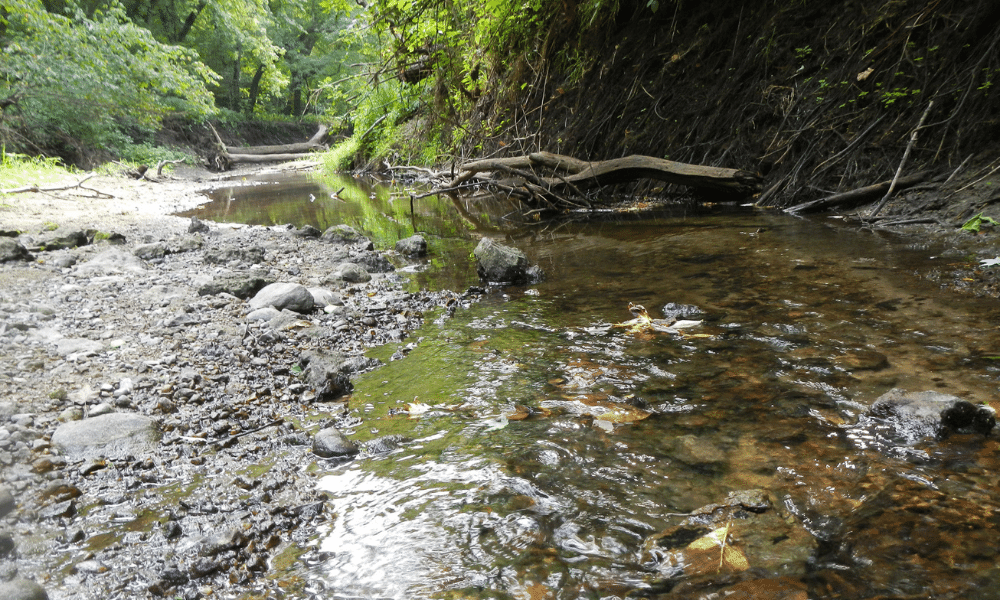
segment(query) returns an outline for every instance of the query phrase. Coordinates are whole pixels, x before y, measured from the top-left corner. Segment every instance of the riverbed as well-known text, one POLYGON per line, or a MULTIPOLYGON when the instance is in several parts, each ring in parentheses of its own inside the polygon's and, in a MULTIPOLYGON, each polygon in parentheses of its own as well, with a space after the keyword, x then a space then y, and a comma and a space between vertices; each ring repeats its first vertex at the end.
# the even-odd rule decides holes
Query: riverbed
MULTIPOLYGON (((351 177, 271 173, 204 185, 208 197, 158 195, 150 205, 125 205, 96 228, 126 232, 128 251, 159 240, 179 248, 193 214, 211 224, 201 246, 140 264, 146 274, 91 282, 44 254, 44 264, 3 268, 4 281, 37 282, 6 299, 7 336, 14 341, 55 318, 112 347, 70 360, 52 357, 41 342, 5 358, 5 390, 38 403, 5 416, 25 464, 5 465, 4 481, 34 500, 36 481, 53 488, 58 501, 20 507, 6 518, 21 575, 41 581, 51 598, 127 598, 137 594, 239 598, 685 598, 740 594, 776 598, 990 598, 995 577, 998 435, 964 431, 905 436, 869 408, 889 391, 943 393, 979 406, 998 407, 1000 302, 959 291, 990 250, 948 235, 860 230, 836 218, 801 219, 746 206, 682 203, 524 223, 507 201, 474 202, 432 197, 409 201, 409 188, 351 177), (190 283, 204 277, 210 249, 264 248, 264 270, 279 278, 323 281, 328 248, 294 233, 341 224, 351 225, 389 255, 395 269, 364 284, 343 285, 344 308, 287 322, 280 334, 246 324, 243 299, 199 297, 190 283), (99 461, 66 461, 48 442, 69 407, 91 408, 118 397, 125 378, 142 384, 120 408, 151 413, 170 428, 154 454, 99 461), (352 392, 338 402, 313 406, 296 370, 300 355, 338 343, 357 360, 352 392), (482 236, 519 248, 545 272, 544 280, 528 286, 491 286, 479 281, 471 252, 482 236), (352 460, 321 460, 310 451, 311 435, 332 424, 366 450, 352 460), (392 253, 396 241, 417 233, 428 239, 428 256, 412 259, 392 253), (687 322, 683 328, 636 326, 637 304, 654 320, 687 322), (54 317, 30 317, 30 305, 57 304, 54 317), (56 483, 81 493, 68 513, 56 483), (149 222, 145 209, 182 214, 149 222), (198 320, 166 323, 187 314, 198 320)), ((105 246, 63 251, 85 265, 105 246)))
MULTIPOLYGON (((430 238, 430 262, 417 268, 420 285, 463 287, 477 282, 468 254, 483 234, 507 239, 543 269, 546 280, 531 286, 498 288, 448 321, 427 323, 413 338, 372 352, 388 364, 360 378, 348 406, 357 423, 348 433, 361 441, 393 433, 411 441, 390 454, 343 464, 317 480, 337 517, 322 528, 319 543, 327 559, 309 569, 310 589, 347 597, 623 597, 629 594, 706 594, 759 582, 791 597, 972 597, 994 570, 991 554, 983 551, 1000 498, 991 474, 999 457, 996 434, 905 440, 885 435, 863 418, 869 406, 891 389, 940 392, 997 408, 1000 304, 936 289, 921 275, 971 257, 967 252, 894 233, 859 231, 834 219, 799 219, 747 207, 682 205, 515 227, 506 224, 502 205, 472 221, 440 200, 411 208, 405 196, 381 187, 364 188, 371 211, 328 197, 341 181, 300 192, 297 216, 253 208, 256 220, 350 223, 385 232, 383 244, 418 231, 430 238), (795 548, 773 547, 782 560, 703 572, 654 562, 643 547, 693 512, 741 490, 764 490, 780 516, 806 532, 795 548), (684 318, 701 324, 674 332, 634 331, 615 325, 630 320, 629 303, 643 305, 654 318, 684 318)), ((237 197, 228 206, 250 205, 237 197)))

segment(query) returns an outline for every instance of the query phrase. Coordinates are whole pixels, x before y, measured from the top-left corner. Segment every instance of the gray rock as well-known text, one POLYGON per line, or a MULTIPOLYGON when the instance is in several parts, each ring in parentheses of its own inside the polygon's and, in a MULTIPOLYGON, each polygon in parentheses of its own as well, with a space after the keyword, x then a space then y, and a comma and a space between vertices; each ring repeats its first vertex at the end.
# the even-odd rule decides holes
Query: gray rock
POLYGON ((32 256, 28 251, 18 240, 4 237, 0 239, 0 263, 17 260, 31 260, 32 256))
POLYGON ((192 216, 188 229, 188 233, 206 233, 210 231, 208 224, 202 221, 196 216, 192 216))
POLYGON ((0 534, 0 560, 4 560, 11 556, 16 546, 11 534, 4 532, 0 534))
POLYGON ((103 455, 112 458, 130 455, 137 456, 150 449, 161 437, 156 420, 134 413, 111 413, 92 418, 64 423, 58 426, 52 436, 52 444, 60 449, 66 454, 86 459, 103 455))
POLYGON ((379 253, 370 251, 362 251, 351 254, 351 261, 363 267, 370 273, 384 273, 394 271, 395 267, 392 264, 386 257, 379 253))
POLYGON ((358 454, 359 450, 358 446, 341 433, 336 427, 329 427, 319 431, 315 436, 313 442, 313 453, 323 458, 350 457, 358 454))
POLYGON ((315 305, 320 307, 335 306, 340 306, 344 305, 343 299, 336 293, 323 288, 308 288, 308 290, 313 297, 315 305))
POLYGON ((32 581, 21 578, 17 578, 4 582, 0 582, 0 598, 7 600, 48 600, 48 596, 43 587, 32 581))
POLYGON ((4 486, 0 486, 0 518, 4 517, 16 508, 16 502, 10 490, 4 486))
POLYGON ((266 322, 270 321, 274 318, 281 314, 282 312, 272 306, 266 306, 261 308, 254 310, 246 315, 245 319, 249 321, 266 322))
POLYGON ((352 283, 363 283, 371 280, 371 276, 365 268, 355 263, 346 262, 338 265, 328 279, 337 280, 341 280, 352 283))
POLYGON ((881 432, 900 439, 908 445, 923 439, 946 436, 952 432, 963 432, 989 434, 995 426, 996 422, 994 411, 986 405, 975 405, 955 396, 932 391, 916 392, 909 393, 899 389, 893 389, 879 397, 866 413, 861 425, 870 425, 881 432))
POLYGON ((416 234, 411 237, 399 240, 395 246, 396 251, 403 255, 412 256, 423 256, 427 254, 427 241, 422 235, 416 234))
POLYGON ((292 235, 299 237, 306 238, 317 238, 321 236, 322 232, 316 228, 310 225, 306 225, 301 228, 292 232, 292 235))
POLYGON ((474 255, 477 261, 477 271, 481 279, 485 281, 502 284, 519 283, 527 283, 541 279, 541 270, 531 266, 525 254, 518 249, 499 244, 489 238, 483 238, 474 251, 474 255))
POLYGON ((264 262, 265 258, 265 250, 260 247, 251 246, 243 248, 212 248, 206 251, 204 255, 204 260, 206 263, 219 264, 229 264, 233 263, 256 264, 264 262))
POLYGON ((329 227, 321 236, 321 240, 330 243, 355 244, 366 244, 371 243, 369 239, 362 235, 352 227, 344 224, 329 227))
POLYGON ((396 450, 406 443, 412 441, 410 438, 397 434, 383 436, 366 442, 361 445, 362 452, 367 455, 374 455, 387 453, 396 450))
POLYGON ((60 268, 68 268, 73 266, 78 263, 78 258, 73 254, 67 253, 53 257, 49 262, 53 265, 60 268))
POLYGON ((88 245, 90 240, 85 231, 74 231, 67 233, 54 233, 44 237, 37 242, 39 247, 47 251, 69 249, 78 247, 88 245))
POLYGON ((198 552, 202 556, 213 556, 229 550, 241 547, 247 544, 247 539, 239 529, 232 528, 208 537, 202 540, 198 552))
POLYGON ((248 302, 252 308, 257 309, 267 306, 272 306, 279 310, 286 309, 301 313, 307 312, 313 309, 314 303, 312 294, 303 286, 299 284, 278 282, 271 284, 263 288, 248 302))
POLYGON ((104 344, 98 341, 81 338, 63 338, 55 342, 57 353, 62 356, 79 355, 87 355, 99 352, 104 349, 104 344))
POLYGON ((300 361, 304 368, 303 377, 306 383, 315 390, 316 400, 322 402, 336 400, 353 389, 349 377, 344 367, 346 361, 341 353, 317 350, 306 353, 302 356, 300 361))
POLYGON ((227 293, 241 299, 246 299, 252 297, 269 284, 274 283, 273 279, 248 274, 238 273, 218 276, 210 282, 200 286, 196 292, 200 295, 217 295, 223 293, 227 293))
POLYGON ((133 254, 137 257, 144 260, 153 260, 162 258, 169 253, 169 246, 164 242, 156 242, 138 246, 133 250, 133 254))
POLYGON ((98 254, 88 261, 74 266, 74 272, 79 276, 89 276, 128 273, 142 273, 146 270, 139 258, 119 248, 111 248, 98 254))

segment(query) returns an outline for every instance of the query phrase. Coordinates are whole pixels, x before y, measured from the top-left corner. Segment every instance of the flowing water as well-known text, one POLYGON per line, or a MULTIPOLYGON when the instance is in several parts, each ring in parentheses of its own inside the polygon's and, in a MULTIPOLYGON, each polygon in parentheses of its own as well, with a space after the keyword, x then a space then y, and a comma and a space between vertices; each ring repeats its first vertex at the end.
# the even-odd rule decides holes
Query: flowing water
POLYGON ((469 308, 431 317, 420 331, 398 346, 372 350, 387 365, 357 380, 348 405, 357 425, 346 433, 359 441, 396 433, 412 440, 389 453, 321 467, 332 516, 319 544, 325 560, 299 569, 317 598, 623 598, 627 596, 770 598, 996 598, 1000 447, 996 433, 904 440, 881 433, 864 411, 887 390, 936 391, 997 405, 1000 305, 940 292, 913 274, 943 264, 942 249, 913 245, 911 240, 838 227, 833 220, 805 220, 742 208, 670 208, 649 214, 616 214, 580 222, 509 227, 504 202, 486 208, 433 197, 417 200, 411 216, 408 195, 350 180, 295 180, 216 191, 216 201, 197 213, 204 218, 318 226, 345 222, 369 233, 381 249, 418 230, 430 241, 427 261, 400 264, 418 286, 464 288, 477 282, 470 254, 480 236, 507 237, 547 274, 541 284, 497 290, 469 308), (767 522, 738 510, 721 536, 683 535, 689 514, 741 490, 765 490, 779 519, 767 522), (677 316, 702 322, 690 329, 662 332, 614 326, 631 319, 628 303, 644 304, 653 318, 677 316), (695 556, 717 541, 709 568, 695 556), (750 523, 737 531, 734 518, 750 523))

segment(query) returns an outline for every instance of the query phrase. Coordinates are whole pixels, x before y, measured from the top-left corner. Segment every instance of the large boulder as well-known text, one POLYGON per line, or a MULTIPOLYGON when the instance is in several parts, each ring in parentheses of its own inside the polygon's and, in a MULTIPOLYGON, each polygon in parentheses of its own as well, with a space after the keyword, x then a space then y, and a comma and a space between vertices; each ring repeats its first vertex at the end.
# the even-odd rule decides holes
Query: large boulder
POLYGON ((17 260, 29 260, 32 258, 30 253, 18 240, 4 237, 0 239, 0 263, 17 260))
POLYGON ((523 252, 518 249, 500 244, 489 238, 483 238, 474 251, 474 255, 477 261, 477 271, 481 279, 490 283, 510 284, 529 283, 541 279, 541 270, 536 266, 532 266, 523 252))
POLYGON ((157 423, 154 419, 134 413, 110 413, 95 417, 61 424, 52 435, 51 443, 70 456, 82 458, 138 456, 148 451, 160 439, 160 431, 157 423))
POLYGON ((305 313, 312 310, 314 306, 313 296, 305 286, 293 283, 279 282, 265 286, 248 302, 253 309, 257 309, 267 306, 272 306, 280 311, 286 309, 301 313, 305 313))

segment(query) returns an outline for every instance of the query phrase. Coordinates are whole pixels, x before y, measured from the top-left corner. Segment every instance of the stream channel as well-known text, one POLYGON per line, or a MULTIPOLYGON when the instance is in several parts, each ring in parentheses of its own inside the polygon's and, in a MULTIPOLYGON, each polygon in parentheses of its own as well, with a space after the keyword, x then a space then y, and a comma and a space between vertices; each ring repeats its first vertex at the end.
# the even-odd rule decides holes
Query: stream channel
POLYGON ((353 225, 383 250, 417 231, 428 239, 429 257, 398 264, 415 288, 463 290, 479 283, 470 253, 483 235, 520 248, 545 272, 544 282, 490 290, 482 301, 448 319, 429 316, 421 330, 400 344, 370 350, 386 365, 358 379, 347 402, 356 426, 344 432, 358 441, 396 433, 412 440, 390 453, 332 466, 320 480, 332 516, 319 541, 325 561, 300 568, 306 591, 318 598, 623 598, 627 596, 771 598, 998 598, 999 435, 904 436, 866 413, 869 406, 890 389, 939 392, 998 407, 998 303, 945 292, 916 275, 958 258, 912 237, 855 230, 829 218, 803 219, 744 207, 676 205, 642 213, 622 212, 544 224, 517 225, 503 200, 492 206, 432 197, 417 200, 411 215, 408 191, 347 177, 273 176, 212 192, 213 201, 195 212, 202 219, 269 225, 353 225), (654 319, 676 316, 702 323, 677 332, 635 331, 613 325, 630 320, 629 302, 644 305, 654 319), (725 525, 689 515, 744 489, 765 491, 768 508, 732 505, 725 525))

